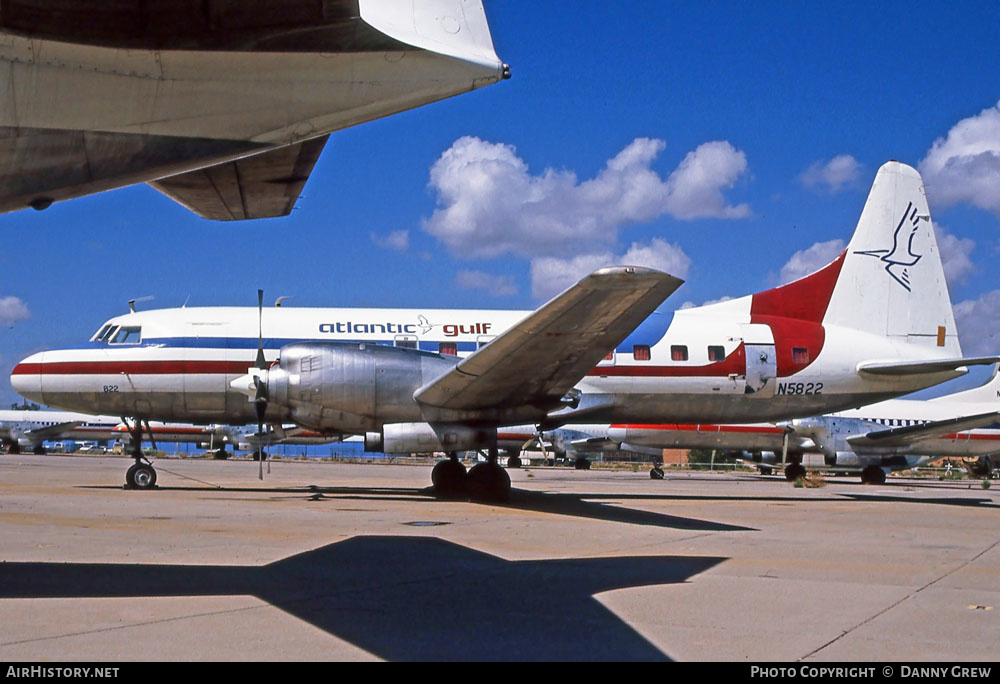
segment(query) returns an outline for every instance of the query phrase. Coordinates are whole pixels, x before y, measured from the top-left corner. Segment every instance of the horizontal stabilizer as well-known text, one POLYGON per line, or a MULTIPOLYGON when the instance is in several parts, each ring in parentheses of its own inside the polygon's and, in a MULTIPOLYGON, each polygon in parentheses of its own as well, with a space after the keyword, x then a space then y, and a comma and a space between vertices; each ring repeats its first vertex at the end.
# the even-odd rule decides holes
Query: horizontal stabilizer
POLYGON ((928 422, 917 425, 899 427, 876 431, 848 439, 852 447, 875 446, 904 446, 914 444, 925 440, 939 438, 952 433, 971 429, 980 428, 996 423, 1000 418, 1000 411, 986 413, 949 419, 928 422))
POLYGON ((613 267, 596 271, 553 299, 465 359, 448 372, 417 391, 413 397, 423 405, 453 410, 495 409, 530 404, 547 409, 558 406, 561 398, 682 284, 682 280, 652 269, 636 267, 613 267))
POLYGON ((329 136, 314 139, 173 176, 149 182, 150 186, 178 202, 203 218, 224 221, 279 217, 291 212, 329 136))
POLYGON ((962 371, 966 366, 981 365, 989 365, 1000 362, 1000 357, 993 356, 989 357, 977 357, 948 359, 914 362, 893 362, 889 363, 867 362, 859 364, 858 371, 863 374, 882 376, 901 376, 940 373, 951 371, 962 371))

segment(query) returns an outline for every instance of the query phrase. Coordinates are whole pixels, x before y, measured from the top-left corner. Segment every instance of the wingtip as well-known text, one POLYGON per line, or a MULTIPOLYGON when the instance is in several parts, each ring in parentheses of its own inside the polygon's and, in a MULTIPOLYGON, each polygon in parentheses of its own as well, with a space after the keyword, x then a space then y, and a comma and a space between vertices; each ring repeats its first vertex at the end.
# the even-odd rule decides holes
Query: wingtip
POLYGON ((631 266, 613 266, 599 269, 590 274, 587 280, 592 280, 606 285, 614 283, 620 283, 622 287, 634 287, 637 283, 646 282, 651 285, 655 283, 671 283, 675 288, 683 284, 683 280, 667 273, 649 267, 631 266))

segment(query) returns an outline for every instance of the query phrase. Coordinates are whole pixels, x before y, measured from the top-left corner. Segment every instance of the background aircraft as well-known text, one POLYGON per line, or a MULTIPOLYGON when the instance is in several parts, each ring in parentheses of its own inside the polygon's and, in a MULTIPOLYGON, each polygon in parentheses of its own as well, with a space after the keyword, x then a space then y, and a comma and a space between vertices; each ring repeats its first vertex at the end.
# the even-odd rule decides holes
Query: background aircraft
POLYGON ((25 449, 44 454, 44 442, 63 440, 83 440, 106 442, 114 439, 114 428, 122 422, 119 417, 94 415, 74 412, 26 410, 0 410, 0 444, 11 453, 17 453, 25 449))
POLYGON ((45 209, 54 202, 143 181, 207 219, 232 220, 280 216, 290 212, 331 132, 478 88, 509 77, 509 69, 496 57, 482 4, 474 0, 284 0, 280 5, 262 0, 183 2, 138 2, 5 0, 0 17, 0 195, 0 213, 25 208, 45 209))
MULTIPOLYGON (((860 473, 863 483, 883 484, 887 472, 912 468, 937 458, 950 457, 965 459, 972 473, 987 477, 994 467, 996 453, 1000 453, 1000 374, 995 370, 991 379, 980 387, 927 400, 894 399, 855 409, 779 423, 731 424, 623 424, 575 426, 568 432, 557 430, 540 436, 553 451, 581 458, 585 454, 611 450, 635 451, 657 457, 662 449, 711 449, 752 452, 747 461, 760 465, 762 471, 783 467, 789 481, 804 475, 806 468, 860 473)), ((655 465, 651 476, 662 477, 662 471, 655 465)))
MULTIPOLYGON (((116 416, 96 415, 74 412, 39 410, 0 410, 0 445, 13 454, 28 449, 38 453, 45 453, 44 442, 67 441, 82 441, 104 443, 119 441, 127 445, 132 440, 129 426, 116 416)), ((256 449, 261 441, 265 446, 284 445, 316 445, 339 441, 338 437, 319 434, 293 425, 275 426, 260 441, 253 426, 198 425, 190 423, 171 423, 152 421, 143 429, 142 440, 152 443, 190 443, 215 452, 223 458, 229 445, 233 451, 248 451, 256 449)))
MULTIPOLYGON (((832 264, 791 284, 724 303, 679 311, 672 317, 650 314, 681 281, 647 269, 606 269, 589 276, 535 312, 400 310, 190 308, 132 313, 107 321, 86 348, 43 352, 23 360, 13 371, 12 384, 23 396, 52 405, 160 419, 236 423, 294 423, 323 433, 364 433, 368 449, 390 452, 437 451, 495 448, 497 427, 531 422, 546 427, 596 421, 761 421, 806 416, 908 393, 960 375, 969 363, 993 363, 997 358, 962 359, 937 245, 919 174, 910 167, 891 161, 880 169, 850 245, 832 264), (906 242, 906 260, 893 246, 906 242)), ((509 483, 492 458, 480 484, 505 494, 509 483)))

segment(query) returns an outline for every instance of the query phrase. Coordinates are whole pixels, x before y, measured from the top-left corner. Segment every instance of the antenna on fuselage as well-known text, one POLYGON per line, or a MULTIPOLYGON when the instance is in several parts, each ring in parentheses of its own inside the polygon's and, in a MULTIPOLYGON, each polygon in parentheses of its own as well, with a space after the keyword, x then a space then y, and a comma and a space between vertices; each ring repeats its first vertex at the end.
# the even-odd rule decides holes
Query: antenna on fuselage
POLYGON ((128 304, 130 313, 135 313, 136 311, 135 305, 137 302, 141 302, 153 300, 155 296, 145 296, 128 300, 128 304))

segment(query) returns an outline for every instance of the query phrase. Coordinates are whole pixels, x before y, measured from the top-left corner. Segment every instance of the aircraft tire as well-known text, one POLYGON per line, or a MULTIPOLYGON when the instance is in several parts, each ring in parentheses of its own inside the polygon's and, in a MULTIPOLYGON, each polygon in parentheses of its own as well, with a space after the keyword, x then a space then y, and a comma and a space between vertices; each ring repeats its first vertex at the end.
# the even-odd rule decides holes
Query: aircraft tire
POLYGON ((785 474, 786 480, 793 482, 799 478, 805 476, 806 474, 805 468, 800 464, 796 463, 789 463, 785 469, 785 474))
POLYGON ((885 472, 879 466, 868 466, 861 472, 861 480, 863 484, 869 484, 880 485, 885 484, 886 478, 885 472))
POLYGON ((589 459, 583 458, 579 458, 575 460, 574 466, 576 470, 590 470, 591 463, 590 463, 589 459))
POLYGON ((512 456, 508 458, 507 467, 516 469, 522 467, 521 459, 517 456, 512 456))
POLYGON ((33 453, 36 455, 44 455, 47 453, 43 444, 37 444, 33 449, 33 453))
POLYGON ((664 471, 659 467, 653 467, 650 472, 650 478, 656 480, 660 480, 664 479, 664 471))
POLYGON ((157 477, 155 469, 150 465, 142 463, 136 463, 127 470, 126 477, 126 486, 131 489, 151 489, 155 487, 157 477))
POLYGON ((449 459, 437 462, 432 471, 431 480, 437 497, 452 498, 462 496, 466 493, 467 475, 465 466, 458 462, 449 459))
POLYGON ((508 502, 511 488, 510 478, 504 469, 494 464, 486 463, 478 463, 468 473, 466 485, 469 497, 474 500, 480 501, 499 502, 508 502))

